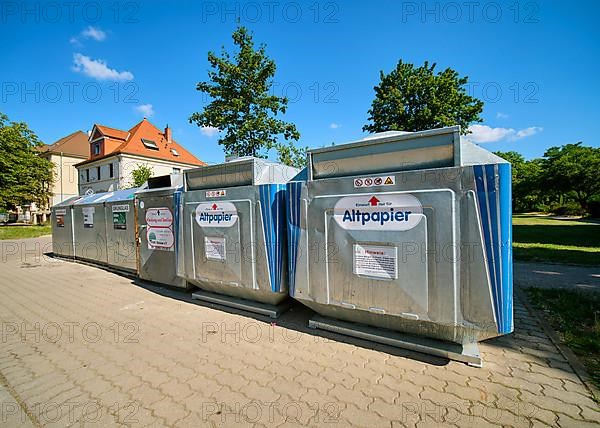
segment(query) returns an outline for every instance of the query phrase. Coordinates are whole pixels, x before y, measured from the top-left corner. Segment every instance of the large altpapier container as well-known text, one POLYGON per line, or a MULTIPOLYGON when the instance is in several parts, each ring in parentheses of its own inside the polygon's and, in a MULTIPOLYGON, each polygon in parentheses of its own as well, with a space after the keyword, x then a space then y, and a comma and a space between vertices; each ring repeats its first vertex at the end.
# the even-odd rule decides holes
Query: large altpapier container
POLYGON ((73 203, 82 197, 76 196, 51 207, 52 239, 53 254, 57 256, 72 258, 75 256, 74 249, 73 222, 72 207, 73 203))
POLYGON ((121 190, 113 192, 104 201, 106 226, 107 265, 113 268, 133 272, 137 272, 137 256, 135 212, 135 194, 138 189, 133 187, 133 189, 121 190))
MULTIPOLYGON (((204 291, 269 305, 279 305, 288 295, 286 264, 285 199, 286 183, 297 174, 297 169, 258 158, 241 158, 221 164, 184 171, 185 190, 183 197, 183 214, 184 274, 186 279, 204 291)), ((239 307, 275 316, 276 312, 262 311, 251 305, 239 307)), ((224 300, 217 303, 236 306, 233 300, 224 300)))
POLYGON ((476 145, 460 140, 459 126, 413 133, 394 132, 379 134, 358 142, 312 150, 308 154, 307 179, 288 183, 288 231, 290 279, 290 295, 325 317, 388 329, 465 345, 513 331, 512 297, 511 172, 509 163, 476 145))
POLYGON ((140 279, 174 287, 187 288, 187 282, 178 273, 177 265, 179 257, 179 246, 178 239, 180 223, 180 199, 182 187, 182 176, 178 174, 149 178, 147 188, 136 192, 139 234, 138 260, 138 275, 140 279))

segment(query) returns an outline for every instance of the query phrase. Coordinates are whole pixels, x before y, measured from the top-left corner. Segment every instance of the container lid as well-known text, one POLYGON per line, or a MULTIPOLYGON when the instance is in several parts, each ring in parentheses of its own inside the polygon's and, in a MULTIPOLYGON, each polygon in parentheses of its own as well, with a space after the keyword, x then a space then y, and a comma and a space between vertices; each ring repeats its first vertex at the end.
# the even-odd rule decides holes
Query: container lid
POLYGON ((309 150, 309 179, 318 179, 350 176, 360 174, 385 173, 396 171, 405 171, 456 166, 460 164, 460 126, 455 126, 431 130, 415 132, 386 132, 370 136, 365 139, 341 145, 309 150))
POLYGON ((250 185, 273 184, 284 184, 291 180, 297 173, 298 169, 274 162, 253 157, 244 157, 242 158, 237 158, 225 163, 192 169, 184 171, 184 180, 186 190, 196 190, 246 186, 250 185))
POLYGON ((154 177, 149 178, 146 184, 138 189, 137 188, 136 194, 145 194, 150 193, 157 194, 166 193, 164 194, 172 193, 179 190, 183 187, 183 178, 181 174, 169 174, 171 175, 166 175, 154 177))
POLYGON ((133 188, 129 189, 119 190, 111 193, 113 194, 102 201, 106 202, 111 202, 124 201, 133 200, 137 191, 140 189, 138 188, 133 188))

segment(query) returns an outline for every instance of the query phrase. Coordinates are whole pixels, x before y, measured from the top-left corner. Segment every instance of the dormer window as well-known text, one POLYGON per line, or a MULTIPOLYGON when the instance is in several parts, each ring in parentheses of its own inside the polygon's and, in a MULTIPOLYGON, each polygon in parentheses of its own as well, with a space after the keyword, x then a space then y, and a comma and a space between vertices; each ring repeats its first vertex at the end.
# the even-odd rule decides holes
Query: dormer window
POLYGON ((159 148, 155 141, 147 139, 142 138, 141 140, 143 144, 147 149, 156 150, 157 150, 158 152, 159 148))
POLYGON ((173 148, 171 148, 171 153, 175 156, 179 156, 179 154, 177 150, 173 148))
POLYGON ((94 143, 93 148, 93 154, 95 155, 99 155, 100 153, 100 144, 98 143, 94 143))

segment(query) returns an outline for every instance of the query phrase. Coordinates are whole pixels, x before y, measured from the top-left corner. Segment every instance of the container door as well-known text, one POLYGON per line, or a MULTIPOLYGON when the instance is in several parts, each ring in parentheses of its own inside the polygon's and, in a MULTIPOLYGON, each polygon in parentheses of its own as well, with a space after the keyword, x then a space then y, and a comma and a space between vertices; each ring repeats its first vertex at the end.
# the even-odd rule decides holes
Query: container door
POLYGON ((73 215, 73 223, 75 255, 78 258, 97 263, 107 264, 106 249, 106 223, 103 203, 95 205, 89 205, 75 206, 72 211, 73 215))
POLYGON ((396 315, 411 319, 426 319, 454 318, 455 298, 455 265, 452 255, 454 246, 453 193, 448 190, 423 192, 393 192, 317 197, 309 210, 309 218, 324 218, 325 270, 325 277, 328 303, 352 309, 360 309, 378 313, 396 315), (441 296, 438 288, 441 284, 445 289, 441 296))
POLYGON ((133 201, 124 201, 120 202, 106 203, 107 235, 107 250, 108 264, 116 267, 134 270, 136 269, 136 250, 135 233, 134 210, 133 201))
POLYGON ((139 227, 138 233, 139 245, 139 274, 140 278, 168 285, 177 285, 179 281, 176 274, 176 214, 174 210, 173 195, 156 197, 144 196, 139 197, 137 212, 139 227))
POLYGON ((188 216, 186 220, 190 222, 193 266, 193 278, 217 288, 221 285, 251 288, 257 288, 256 279, 256 243, 254 239, 256 223, 254 218, 253 201, 249 200, 232 200, 228 201, 210 201, 188 204, 188 216))

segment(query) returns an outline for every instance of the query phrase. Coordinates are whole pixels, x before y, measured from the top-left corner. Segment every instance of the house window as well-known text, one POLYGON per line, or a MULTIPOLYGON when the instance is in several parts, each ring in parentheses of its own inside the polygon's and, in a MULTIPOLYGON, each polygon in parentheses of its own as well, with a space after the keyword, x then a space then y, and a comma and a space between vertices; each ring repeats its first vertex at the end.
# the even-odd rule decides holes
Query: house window
POLYGON ((90 182, 90 170, 88 169, 86 169, 86 182, 90 182))
POLYGON ((114 165, 115 164, 111 163, 109 165, 109 177, 112 178, 114 177, 114 165))
POLYGON ((99 165, 97 168, 97 180, 101 180, 101 168, 99 165))
POLYGON ((100 145, 99 143, 95 143, 93 147, 93 154, 95 155, 99 155, 100 153, 100 145))
POLYGON ((173 167, 172 172, 172 174, 180 174, 181 172, 181 168, 179 168, 173 167))
POLYGON ((142 138, 141 140, 144 146, 149 149, 154 150, 159 150, 159 148, 156 143, 155 141, 147 139, 142 138))
POLYGON ((171 152, 174 156, 179 156, 179 154, 177 150, 173 148, 172 147, 171 152))

